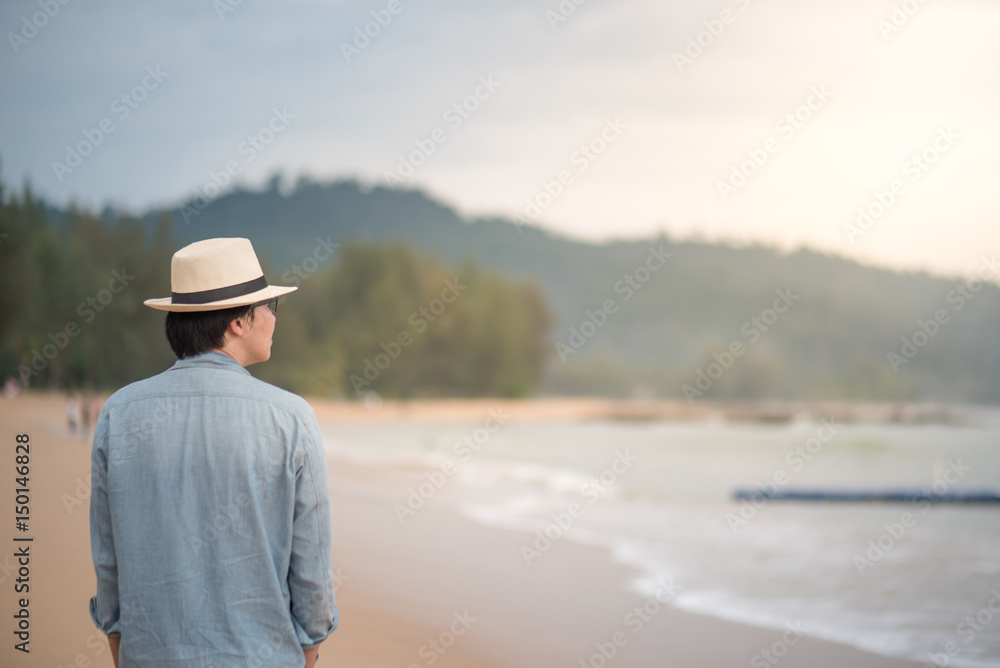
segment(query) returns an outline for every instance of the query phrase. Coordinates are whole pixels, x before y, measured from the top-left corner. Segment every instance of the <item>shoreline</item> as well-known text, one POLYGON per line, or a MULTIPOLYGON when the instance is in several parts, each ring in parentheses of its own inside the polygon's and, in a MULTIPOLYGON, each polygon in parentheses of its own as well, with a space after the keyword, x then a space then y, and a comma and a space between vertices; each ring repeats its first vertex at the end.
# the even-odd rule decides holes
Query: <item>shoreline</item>
MULTIPOLYGON (((499 411, 520 422, 605 420, 646 422, 659 421, 750 423, 778 425, 825 418, 848 424, 937 424, 955 426, 963 424, 972 405, 958 406, 920 402, 863 402, 835 401, 747 400, 690 402, 666 399, 630 399, 584 396, 548 396, 514 399, 489 397, 479 398, 443 398, 347 400, 304 395, 319 419, 355 423, 394 421, 439 421, 443 422, 477 420, 489 410, 499 411)), ((65 415, 66 393, 52 390, 32 391, 21 393, 20 397, 63 402, 57 415, 65 415)), ((93 403, 93 420, 110 394, 106 392, 87 393, 93 403)))
MULTIPOLYGON (((418 469, 366 464, 331 456, 331 503, 336 506, 334 523, 361 524, 365 533, 376 536, 380 549, 375 554, 343 544, 338 545, 345 573, 354 568, 366 581, 382 584, 369 590, 369 584, 360 585, 381 610, 403 611, 407 618, 424 616, 444 625, 450 611, 479 604, 482 628, 467 638, 469 649, 499 666, 545 668, 555 665, 600 668, 602 647, 606 655, 614 651, 614 665, 641 668, 662 666, 665 658, 684 666, 757 665, 769 665, 761 652, 777 646, 783 668, 831 668, 848 665, 860 668, 918 668, 920 662, 879 655, 852 646, 808 636, 794 637, 779 630, 726 620, 658 603, 656 595, 644 597, 629 591, 626 584, 646 574, 616 561, 610 549, 560 539, 539 559, 527 567, 519 550, 531 533, 485 526, 460 515, 455 503, 462 495, 447 489, 400 527, 391 505, 403 497, 404 489, 423 479, 418 469), (423 574, 422 582, 409 578, 415 573, 423 574)), ((671 582, 664 582, 662 599, 668 599, 671 582)))
MULTIPOLYGON (((783 641, 781 632, 685 611, 666 605, 657 606, 624 588, 640 572, 616 562, 608 549, 561 540, 529 567, 518 550, 530 534, 481 525, 459 514, 463 491, 452 485, 402 526, 392 507, 423 474, 421 468, 366 464, 332 455, 328 456, 334 563, 342 624, 321 647, 321 665, 363 665, 370 668, 423 668, 427 666, 482 668, 585 667, 602 663, 639 668, 662 666, 664 661, 685 666, 751 665, 761 651, 783 641), (636 606, 646 606, 648 619, 637 629, 636 606)), ((65 422, 65 395, 28 393, 13 400, 0 400, 0 432, 8 444, 22 430, 31 433, 32 545, 31 654, 17 653, 9 642, 0 653, 0 664, 16 666, 89 665, 99 668, 112 666, 106 642, 91 621, 86 606, 95 584, 88 537, 90 439, 69 435, 65 422)), ((807 636, 786 647, 781 668, 852 666, 863 668, 917 668, 918 662, 890 658, 807 636)), ((10 587, 8 570, 0 573, 0 585, 10 587)), ((474 403, 477 419, 488 404, 474 403)), ((318 406, 317 414, 328 420, 327 406, 318 406)), ((9 493, 12 479, 2 485, 9 493)))
POLYGON ((572 420, 665 421, 752 423, 778 425, 824 418, 851 424, 938 424, 955 426, 964 422, 963 407, 913 402, 771 401, 689 402, 663 399, 624 399, 593 397, 541 397, 522 399, 482 398, 354 401, 325 399, 307 396, 319 419, 344 422, 421 421, 462 421, 479 418, 489 410, 498 410, 520 422, 572 420))

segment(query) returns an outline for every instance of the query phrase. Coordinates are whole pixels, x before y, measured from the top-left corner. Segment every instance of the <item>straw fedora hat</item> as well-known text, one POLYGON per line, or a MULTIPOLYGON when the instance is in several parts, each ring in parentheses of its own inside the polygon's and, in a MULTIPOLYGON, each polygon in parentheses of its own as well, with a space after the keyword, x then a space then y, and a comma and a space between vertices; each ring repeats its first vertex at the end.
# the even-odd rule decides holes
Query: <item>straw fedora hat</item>
POLYGON ((250 240, 245 238, 215 238, 195 242, 179 250, 173 255, 171 263, 171 297, 144 300, 144 304, 158 310, 181 312, 208 311, 243 306, 271 299, 294 291, 298 287, 269 286, 265 278, 250 240))

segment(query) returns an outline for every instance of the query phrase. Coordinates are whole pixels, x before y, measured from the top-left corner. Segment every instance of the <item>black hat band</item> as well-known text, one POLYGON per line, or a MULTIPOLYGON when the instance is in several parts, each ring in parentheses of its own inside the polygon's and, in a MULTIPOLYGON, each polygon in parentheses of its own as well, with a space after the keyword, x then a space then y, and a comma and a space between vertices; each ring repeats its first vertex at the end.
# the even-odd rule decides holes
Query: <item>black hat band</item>
POLYGON ((238 284, 209 290, 185 293, 171 292, 171 299, 173 304, 205 304, 229 299, 246 295, 267 288, 268 284, 265 278, 262 274, 259 278, 238 284))

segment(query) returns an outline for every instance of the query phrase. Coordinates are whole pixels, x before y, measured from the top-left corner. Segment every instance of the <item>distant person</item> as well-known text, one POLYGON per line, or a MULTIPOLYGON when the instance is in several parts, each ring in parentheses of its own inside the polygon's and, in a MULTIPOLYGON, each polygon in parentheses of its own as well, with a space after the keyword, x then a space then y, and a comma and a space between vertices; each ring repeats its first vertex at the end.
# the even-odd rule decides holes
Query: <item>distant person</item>
POLYGON ((20 389, 18 381, 12 377, 7 377, 4 386, 4 394, 7 399, 14 399, 20 394, 20 389))
POLYGON ((92 415, 92 401, 90 395, 87 391, 83 391, 81 398, 81 418, 82 432, 84 436, 89 435, 92 415))
POLYGON ((252 377, 244 367, 269 359, 278 297, 297 288, 268 286, 249 239, 227 238, 200 241, 178 250, 171 259, 171 297, 144 301, 153 308, 166 311, 166 337, 179 360, 162 373, 121 388, 107 400, 97 419, 92 455, 91 538, 98 592, 90 601, 91 617, 108 638, 116 666, 150 668, 313 667, 319 645, 338 625, 331 559, 330 519, 324 448, 314 411, 303 398, 252 377))
POLYGON ((67 422, 70 433, 75 435, 80 421, 80 406, 78 400, 71 395, 67 397, 67 422))

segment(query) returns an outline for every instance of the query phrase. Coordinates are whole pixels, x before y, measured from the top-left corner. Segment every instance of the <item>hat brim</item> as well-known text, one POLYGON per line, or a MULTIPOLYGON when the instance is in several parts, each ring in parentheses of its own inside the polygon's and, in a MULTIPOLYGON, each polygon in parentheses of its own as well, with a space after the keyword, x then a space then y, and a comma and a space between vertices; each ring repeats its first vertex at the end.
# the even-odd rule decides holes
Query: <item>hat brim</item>
POLYGON ((238 297, 202 304, 174 304, 171 297, 144 300, 145 305, 158 310, 176 312, 190 312, 209 311, 244 306, 278 297, 297 290, 297 286, 290 287, 280 286, 269 286, 261 290, 238 297))

